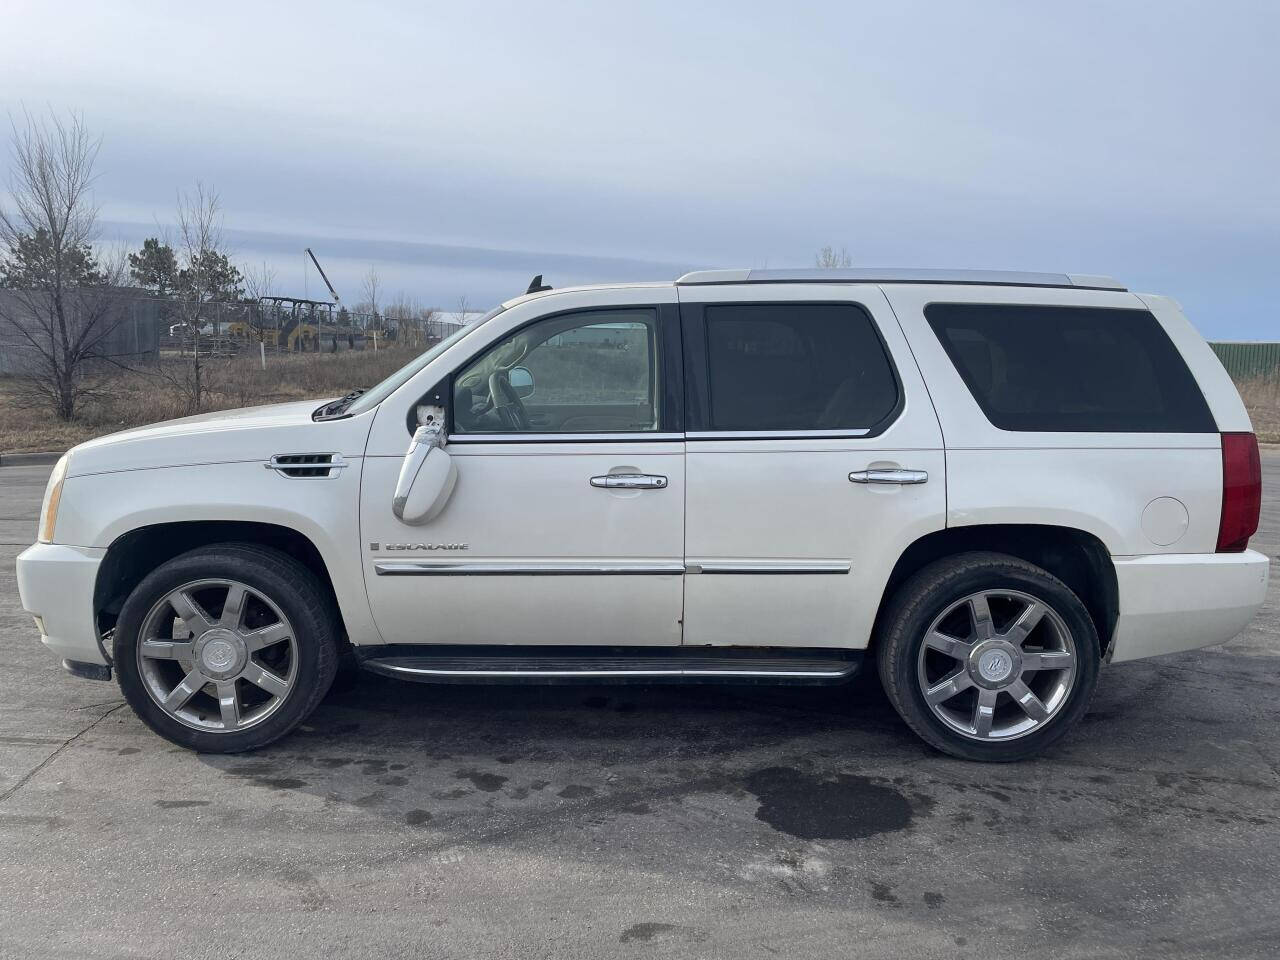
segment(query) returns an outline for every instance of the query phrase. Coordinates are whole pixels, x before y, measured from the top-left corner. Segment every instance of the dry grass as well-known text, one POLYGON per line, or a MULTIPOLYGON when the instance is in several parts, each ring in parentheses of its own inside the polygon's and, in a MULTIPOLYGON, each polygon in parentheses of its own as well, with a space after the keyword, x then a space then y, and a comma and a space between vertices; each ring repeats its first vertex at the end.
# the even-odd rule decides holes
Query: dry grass
MULTIPOLYGON (((203 376, 210 392, 201 409, 210 411, 302 399, 322 399, 342 394, 355 386, 372 386, 417 355, 420 349, 393 348, 376 351, 339 352, 335 354, 267 355, 267 370, 260 370, 258 358, 250 355, 227 359, 206 361, 203 376)), ((12 379, 0 378, 0 453, 64 450, 84 440, 136 426, 188 415, 181 394, 152 369, 114 374, 102 395, 85 402, 79 415, 71 423, 58 422, 43 409, 27 407, 18 402, 17 384, 12 379)), ((180 360, 166 358, 164 364, 179 364, 180 360)))
POLYGON ((1280 378, 1255 378, 1237 382, 1237 386, 1248 410, 1256 433, 1261 442, 1280 443, 1280 378))
MULTIPOLYGON (((336 354, 268 355, 266 371, 260 371, 257 358, 247 355, 227 360, 208 361, 206 376, 211 389, 204 410, 215 410, 302 399, 320 399, 341 394, 355 386, 372 386, 411 359, 420 351, 403 347, 377 351, 340 352, 336 354)), ((0 377, 0 452, 61 451, 87 439, 140 425, 186 415, 180 394, 152 370, 120 374, 111 381, 109 394, 86 403, 80 416, 72 423, 61 423, 39 408, 25 408, 16 402, 14 382, 0 377)), ((1258 378, 1237 383, 1261 442, 1280 443, 1280 379, 1258 378)))

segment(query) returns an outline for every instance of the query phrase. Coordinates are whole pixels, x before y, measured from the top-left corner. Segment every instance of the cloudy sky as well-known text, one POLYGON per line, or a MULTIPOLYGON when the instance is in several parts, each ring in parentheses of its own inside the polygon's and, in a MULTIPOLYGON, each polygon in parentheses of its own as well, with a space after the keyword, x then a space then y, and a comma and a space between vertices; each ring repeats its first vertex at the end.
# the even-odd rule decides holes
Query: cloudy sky
POLYGON ((201 178, 222 193, 230 235, 241 259, 274 263, 282 292, 319 294, 319 279, 303 274, 302 247, 313 246, 347 302, 359 299, 360 276, 375 262, 387 288, 451 310, 462 295, 479 309, 520 291, 536 271, 553 284, 670 277, 689 267, 810 265, 820 245, 845 246, 859 266, 939 266, 1102 273, 1179 298, 1208 337, 1280 339, 1274 282, 1280 254, 1280 8, 1275 2, 1044 2, 633 3, 345 2, 196 4, 5 0, 0 37, 0 110, 76 109, 103 138, 98 189, 104 240, 137 240, 172 218, 175 192, 201 178))

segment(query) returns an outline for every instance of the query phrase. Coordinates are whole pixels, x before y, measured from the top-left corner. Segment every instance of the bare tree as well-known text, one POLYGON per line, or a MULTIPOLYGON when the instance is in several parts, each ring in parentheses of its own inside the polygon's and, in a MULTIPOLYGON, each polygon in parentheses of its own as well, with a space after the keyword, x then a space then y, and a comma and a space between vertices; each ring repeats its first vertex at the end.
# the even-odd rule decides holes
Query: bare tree
POLYGON ((388 304, 385 310, 385 315, 388 320, 395 320, 395 325, 397 342, 403 345, 415 345, 419 340, 417 324, 420 307, 417 300, 409 297, 401 290, 392 303, 388 304))
POLYGON ((128 286, 130 277, 128 246, 124 242, 117 241, 109 244, 98 244, 94 246, 93 253, 99 278, 106 285, 121 288, 128 286))
POLYGON ((112 336, 124 316, 106 288, 123 280, 114 257, 109 265, 101 263, 92 246, 97 230, 97 210, 90 195, 100 140, 90 134, 80 114, 38 120, 25 112, 21 123, 11 117, 12 155, 9 204, 0 208, 0 285, 10 288, 0 295, 0 334, 5 334, 19 358, 19 380, 25 400, 48 405, 62 421, 72 419, 81 400, 101 387, 110 366, 124 361, 113 349, 112 336))
POLYGON ((362 282, 362 294, 369 307, 369 313, 373 316, 370 322, 374 329, 379 329, 379 307, 382 290, 382 285, 380 275, 375 266, 371 265, 362 282))
POLYGON ((224 248, 223 223, 220 198, 216 191, 198 180, 193 191, 179 193, 177 201, 178 255, 182 292, 178 305, 184 342, 189 336, 192 348, 189 362, 166 374, 166 378, 179 390, 189 413, 199 413, 208 389, 206 364, 201 354, 201 330, 209 307, 223 292, 228 261, 224 248))
POLYGON ((265 370, 265 335, 269 324, 262 307, 261 300, 274 294, 276 289, 277 271, 264 260, 260 267, 246 266, 241 270, 246 298, 249 302, 245 307, 248 320, 247 324, 250 335, 256 339, 259 345, 261 367, 265 370))
POLYGON ((424 307, 419 310, 417 320, 417 328, 419 339, 417 346, 425 345, 430 341, 441 339, 439 335, 440 321, 439 310, 429 307, 424 307))
POLYGON ((842 246, 838 251, 828 244, 820 249, 815 258, 815 265, 821 269, 833 269, 848 268, 852 266, 852 259, 846 248, 842 246))
POLYGON ((457 299, 457 307, 455 313, 455 322, 459 325, 465 325, 468 321, 468 316, 470 312, 470 305, 468 299, 464 294, 457 299))

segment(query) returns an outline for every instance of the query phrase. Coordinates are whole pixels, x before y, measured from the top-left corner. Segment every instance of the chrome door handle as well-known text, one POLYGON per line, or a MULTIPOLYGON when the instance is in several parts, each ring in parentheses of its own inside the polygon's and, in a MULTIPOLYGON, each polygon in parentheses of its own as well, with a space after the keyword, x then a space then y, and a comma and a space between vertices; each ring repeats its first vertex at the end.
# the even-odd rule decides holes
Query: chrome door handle
POLYGON ((616 489, 661 489, 667 487, 668 481, 667 476, 644 474, 609 474, 591 477, 589 482, 594 487, 616 489))
POLYGON ((928 481, 928 474, 925 470, 902 469, 871 469, 852 472, 847 477, 852 482, 862 484, 890 484, 907 485, 922 484, 928 481))

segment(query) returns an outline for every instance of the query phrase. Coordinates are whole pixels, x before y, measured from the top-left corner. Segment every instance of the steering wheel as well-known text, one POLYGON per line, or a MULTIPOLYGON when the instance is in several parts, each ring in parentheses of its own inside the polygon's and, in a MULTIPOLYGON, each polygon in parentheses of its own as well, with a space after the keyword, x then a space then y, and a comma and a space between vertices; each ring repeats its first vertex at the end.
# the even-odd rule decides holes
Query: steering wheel
POLYGON ((511 384, 506 369, 499 369, 490 374, 488 382, 490 397, 494 409, 507 429, 520 432, 526 432, 532 429, 525 407, 511 384))

